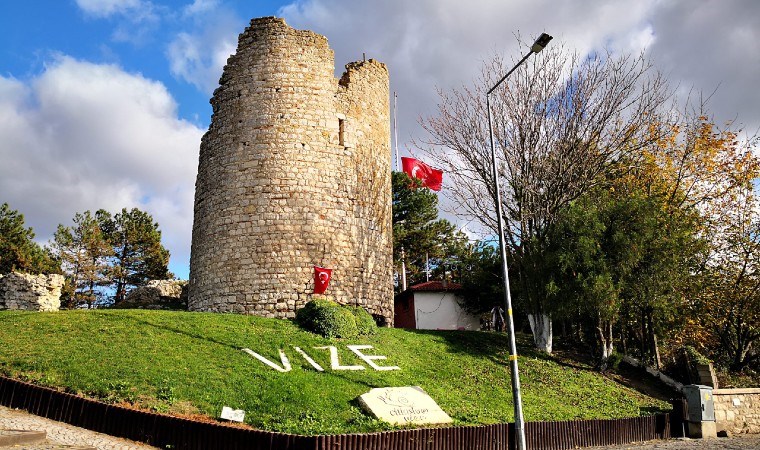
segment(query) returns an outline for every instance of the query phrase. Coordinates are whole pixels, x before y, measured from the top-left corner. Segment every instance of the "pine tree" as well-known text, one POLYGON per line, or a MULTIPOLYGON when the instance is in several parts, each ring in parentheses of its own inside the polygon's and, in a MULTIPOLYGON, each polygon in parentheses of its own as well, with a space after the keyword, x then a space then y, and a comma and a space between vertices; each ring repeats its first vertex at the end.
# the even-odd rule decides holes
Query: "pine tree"
POLYGON ((426 266, 429 262, 433 276, 445 276, 444 272, 452 265, 458 263, 459 255, 466 244, 467 239, 461 232, 457 232, 456 227, 447 220, 438 218, 438 200, 436 194, 425 188, 420 187, 419 181, 413 180, 402 172, 394 172, 392 177, 393 193, 392 201, 393 219, 393 249, 395 266, 401 266, 401 247, 404 249, 408 283, 410 285, 425 281, 426 266))
POLYGON ((31 227, 26 229, 25 225, 24 216, 17 211, 12 209, 5 203, 0 206, 0 273, 8 273, 14 271, 19 271, 33 273, 60 273, 60 263, 51 255, 49 251, 33 241, 35 235, 31 227))
POLYGON ((136 208, 129 210, 125 208, 113 216, 103 209, 97 212, 98 222, 112 249, 112 264, 108 274, 111 284, 115 288, 113 300, 117 303, 124 300, 128 291, 137 286, 144 285, 148 280, 173 278, 168 269, 169 252, 161 243, 161 234, 158 223, 154 222, 151 215, 136 208))
POLYGON ((77 213, 74 218, 74 225, 70 227, 59 225, 54 237, 54 246, 61 261, 63 269, 67 277, 67 283, 64 294, 64 301, 70 307, 77 307, 84 304, 89 308, 94 308, 102 297, 102 289, 108 282, 106 275, 108 271, 108 259, 112 254, 112 250, 101 229, 97 219, 88 210, 81 214, 77 213))

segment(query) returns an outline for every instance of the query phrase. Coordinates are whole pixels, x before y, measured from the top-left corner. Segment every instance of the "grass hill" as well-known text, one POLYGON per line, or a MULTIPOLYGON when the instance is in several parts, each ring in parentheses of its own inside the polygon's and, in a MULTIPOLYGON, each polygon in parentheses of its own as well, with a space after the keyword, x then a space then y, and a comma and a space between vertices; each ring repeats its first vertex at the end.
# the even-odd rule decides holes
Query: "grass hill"
MULTIPOLYGON (((505 334, 476 332, 411 331, 398 329, 381 329, 373 336, 347 340, 329 340, 301 330, 289 321, 238 315, 130 310, 97 310, 48 313, 0 311, 0 374, 114 403, 183 416, 217 418, 223 406, 246 410, 246 424, 259 429, 304 434, 320 434, 375 431, 391 428, 363 414, 355 398, 375 387, 419 385, 460 425, 511 421, 513 412, 508 361, 508 340, 505 334), (346 346, 371 345, 360 352, 388 358, 372 360, 377 366, 398 366, 399 370, 376 371, 346 346), (331 370, 330 351, 314 347, 336 346, 339 365, 364 365, 364 370, 331 370), (278 371, 243 350, 247 349, 282 367, 279 350, 284 352, 292 368, 287 372, 278 371), (318 371, 294 347, 298 347, 325 371, 318 371)), ((526 421, 634 417, 669 407, 666 403, 631 390, 581 364, 568 364, 523 347, 519 361, 526 421)))

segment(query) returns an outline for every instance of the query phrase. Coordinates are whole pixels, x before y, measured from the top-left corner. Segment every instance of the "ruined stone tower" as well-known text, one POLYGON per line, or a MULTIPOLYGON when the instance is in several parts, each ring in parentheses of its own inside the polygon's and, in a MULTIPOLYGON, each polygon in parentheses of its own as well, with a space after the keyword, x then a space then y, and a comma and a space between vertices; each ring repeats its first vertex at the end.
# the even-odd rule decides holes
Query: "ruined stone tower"
POLYGON ((250 26, 240 35, 236 54, 230 57, 211 102, 214 111, 209 129, 202 140, 196 186, 189 289, 189 309, 197 311, 234 312, 272 317, 290 317, 312 297, 314 264, 334 269, 326 295, 343 304, 360 305, 389 322, 393 321, 389 101, 389 84, 386 66, 372 59, 348 64, 340 81, 334 77, 334 56, 324 36, 291 28, 281 18, 252 19, 250 26))

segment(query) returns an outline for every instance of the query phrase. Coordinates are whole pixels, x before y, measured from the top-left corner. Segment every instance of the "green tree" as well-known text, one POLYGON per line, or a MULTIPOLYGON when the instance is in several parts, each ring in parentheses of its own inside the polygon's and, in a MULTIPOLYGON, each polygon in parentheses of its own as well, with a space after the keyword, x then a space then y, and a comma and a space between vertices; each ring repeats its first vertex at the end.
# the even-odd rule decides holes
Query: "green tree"
POLYGON ((421 123, 431 136, 424 146, 429 154, 449 175, 451 197, 462 214, 495 232, 497 228, 495 182, 502 184, 501 197, 505 235, 513 258, 519 305, 528 313, 536 347, 550 353, 552 346, 552 317, 556 305, 547 300, 546 282, 541 261, 548 242, 546 236, 562 209, 596 185, 607 169, 624 155, 637 152, 659 136, 653 126, 668 97, 668 90, 664 79, 644 56, 595 54, 588 57, 553 44, 522 65, 489 97, 498 170, 497 181, 492 177, 490 136, 486 123, 486 93, 514 64, 496 56, 483 65, 480 78, 470 86, 448 92, 440 91, 439 114, 421 123))
POLYGON ((393 253, 395 266, 401 265, 401 249, 404 248, 408 284, 411 285, 425 280, 426 265, 429 262, 433 276, 446 276, 446 272, 458 274, 459 256, 465 247, 467 240, 463 233, 457 231, 455 226, 445 219, 438 219, 438 199, 436 194, 421 186, 418 180, 413 180, 402 172, 393 172, 392 177, 393 253))
POLYGON ((113 302, 121 302, 132 288, 145 284, 148 280, 173 278, 168 269, 170 253, 161 243, 161 234, 158 223, 154 222, 151 215, 136 208, 129 210, 125 208, 113 216, 108 211, 101 210, 97 213, 99 225, 112 250, 111 255, 112 263, 107 275, 114 290, 113 302))
POLYGON ((503 305, 502 262, 498 247, 486 242, 477 242, 470 245, 462 261, 462 274, 460 280, 462 287, 462 292, 465 302, 464 306, 473 313, 483 313, 488 311, 496 305, 503 305))
POLYGON ((544 254, 544 264, 548 275, 545 290, 550 300, 557 305, 558 314, 569 316, 582 323, 594 338, 596 352, 603 370, 615 347, 615 327, 621 320, 638 325, 634 331, 642 330, 639 339, 642 345, 642 354, 657 353, 657 333, 666 325, 674 326, 675 311, 683 308, 683 288, 700 248, 698 215, 689 208, 669 208, 664 197, 650 195, 636 185, 627 185, 618 179, 594 189, 570 204, 561 214, 547 237, 549 244, 544 254))
POLYGON ((94 217, 89 210, 82 213, 77 213, 74 217, 72 226, 68 227, 60 225, 54 235, 54 247, 67 279, 63 295, 63 303, 70 307, 78 307, 85 304, 89 309, 95 307, 103 298, 103 292, 102 288, 108 284, 108 279, 106 275, 109 269, 108 259, 112 254, 112 250, 100 227, 98 213, 94 217))
POLYGON ((19 271, 33 273, 61 273, 60 264, 49 251, 33 241, 35 235, 31 227, 25 228, 24 216, 17 211, 12 209, 5 203, 0 206, 0 273, 8 273, 12 271, 19 271))

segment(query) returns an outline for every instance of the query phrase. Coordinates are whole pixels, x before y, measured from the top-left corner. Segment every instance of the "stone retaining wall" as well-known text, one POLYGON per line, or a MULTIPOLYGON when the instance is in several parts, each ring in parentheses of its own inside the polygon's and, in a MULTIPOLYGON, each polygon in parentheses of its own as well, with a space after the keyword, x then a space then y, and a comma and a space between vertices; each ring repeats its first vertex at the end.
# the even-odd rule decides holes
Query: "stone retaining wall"
POLYGON ((719 389, 713 390, 716 424, 717 431, 725 430, 732 434, 747 433, 760 433, 760 388, 740 388, 738 389, 719 389))
POLYGON ((350 63, 339 81, 334 75, 334 55, 323 35, 291 28, 282 19, 269 17, 252 20, 249 27, 239 36, 237 52, 229 58, 211 102, 213 109, 211 124, 201 143, 195 199, 188 306, 193 311, 233 312, 271 317, 292 317, 313 295, 313 265, 334 269, 326 295, 343 304, 358 304, 391 324, 393 319, 389 93, 389 78, 386 66, 372 59, 350 63))
POLYGON ((60 298, 64 280, 63 275, 55 274, 47 275, 43 274, 37 275, 14 272, 0 276, 0 310, 23 310, 46 311, 56 311, 60 309, 60 298))

